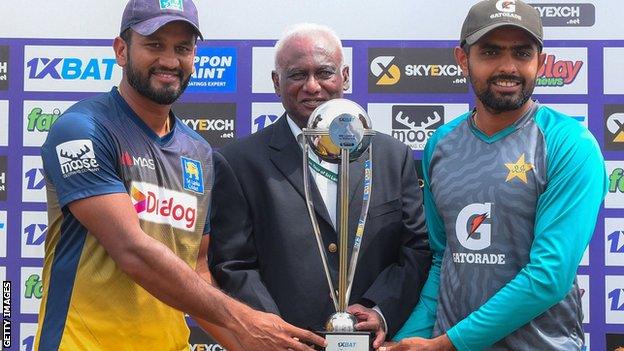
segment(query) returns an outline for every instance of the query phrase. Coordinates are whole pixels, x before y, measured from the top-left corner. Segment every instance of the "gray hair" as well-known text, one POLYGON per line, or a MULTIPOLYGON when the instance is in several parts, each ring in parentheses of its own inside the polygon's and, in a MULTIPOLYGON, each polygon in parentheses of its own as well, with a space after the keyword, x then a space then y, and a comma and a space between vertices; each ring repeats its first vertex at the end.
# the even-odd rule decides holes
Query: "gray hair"
POLYGON ((313 23, 301 23, 288 27, 274 46, 275 50, 274 65, 276 71, 279 67, 278 58, 285 44, 292 39, 298 37, 303 37, 312 36, 320 34, 324 35, 337 45, 336 46, 340 51, 340 67, 343 67, 344 58, 344 54, 341 41, 334 30, 327 26, 313 23))

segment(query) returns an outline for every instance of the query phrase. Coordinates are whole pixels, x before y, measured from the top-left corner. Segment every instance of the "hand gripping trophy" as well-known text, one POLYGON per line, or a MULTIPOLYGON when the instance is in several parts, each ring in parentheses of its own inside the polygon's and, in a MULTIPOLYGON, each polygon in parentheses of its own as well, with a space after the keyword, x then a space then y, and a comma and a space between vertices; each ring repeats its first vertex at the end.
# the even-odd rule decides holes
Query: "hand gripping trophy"
POLYGON ((302 129, 305 140, 303 148, 304 190, 308 210, 325 273, 336 312, 330 316, 326 324, 326 332, 319 332, 326 337, 328 344, 325 350, 330 351, 342 349, 346 346, 355 351, 369 351, 371 342, 371 333, 355 331, 356 318, 346 311, 351 291, 370 200, 372 181, 372 150, 370 146, 375 133, 371 128, 371 123, 366 111, 355 102, 345 99, 334 99, 323 104, 315 109, 308 120, 307 128, 302 129), (339 198, 338 205, 340 220, 338 224, 339 244, 339 269, 338 290, 336 291, 332 281, 322 238, 310 194, 309 156, 310 149, 322 160, 339 165, 339 198), (357 159, 368 150, 368 154, 364 164, 364 187, 361 213, 358 222, 350 261, 347 267, 348 252, 349 170, 349 163, 357 159))

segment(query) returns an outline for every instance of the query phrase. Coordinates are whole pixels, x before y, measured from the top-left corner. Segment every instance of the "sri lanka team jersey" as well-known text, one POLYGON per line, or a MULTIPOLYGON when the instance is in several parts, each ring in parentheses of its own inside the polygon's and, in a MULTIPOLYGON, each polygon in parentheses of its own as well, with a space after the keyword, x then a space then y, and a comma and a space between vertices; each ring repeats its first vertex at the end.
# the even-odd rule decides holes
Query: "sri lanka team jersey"
POLYGON ((114 87, 111 92, 79 102, 66 111, 53 126, 42 149, 42 155, 47 188, 49 227, 46 239, 43 278, 44 293, 39 315, 39 327, 36 338, 36 350, 187 350, 189 331, 183 313, 159 301, 122 272, 104 249, 70 212, 67 205, 76 200, 102 194, 128 193, 144 232, 167 246, 191 267, 195 267, 202 235, 209 231, 208 215, 213 179, 212 151, 207 142, 177 119, 171 132, 162 138, 158 137, 129 107, 114 87))
POLYGON ((581 295, 575 279, 578 265, 593 233, 599 207, 606 193, 607 181, 603 158, 594 137, 575 120, 535 102, 527 113, 512 125, 489 137, 475 127, 471 112, 438 129, 427 144, 423 159, 423 170, 425 182, 425 207, 432 248, 434 252, 434 264, 419 305, 401 333, 408 334, 410 329, 423 331, 435 321, 434 336, 446 333, 458 350, 580 350, 583 342, 581 295))

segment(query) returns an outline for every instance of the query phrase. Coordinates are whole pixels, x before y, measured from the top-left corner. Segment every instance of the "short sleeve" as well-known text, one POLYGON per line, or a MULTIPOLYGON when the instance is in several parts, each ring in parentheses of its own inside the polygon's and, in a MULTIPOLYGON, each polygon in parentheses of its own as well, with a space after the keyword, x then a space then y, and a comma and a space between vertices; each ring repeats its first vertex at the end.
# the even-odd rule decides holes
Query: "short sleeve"
POLYGON ((96 123, 93 117, 81 113, 69 112, 60 117, 51 129, 45 142, 42 147, 42 157, 45 176, 50 183, 55 187, 60 207, 64 207, 72 201, 97 195, 126 192, 126 189, 116 170, 117 158, 112 137, 109 132, 100 124, 96 123))

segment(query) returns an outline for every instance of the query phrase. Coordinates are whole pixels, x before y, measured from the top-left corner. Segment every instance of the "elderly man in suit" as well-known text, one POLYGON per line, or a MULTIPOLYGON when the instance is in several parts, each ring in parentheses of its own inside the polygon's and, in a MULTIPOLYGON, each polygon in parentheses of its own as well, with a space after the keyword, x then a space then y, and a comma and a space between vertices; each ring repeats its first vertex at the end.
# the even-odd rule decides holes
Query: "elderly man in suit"
MULTIPOLYGON (((349 67, 343 65, 342 43, 330 28, 303 23, 292 28, 276 44, 275 71, 271 72, 276 94, 281 98, 286 113, 274 124, 244 139, 225 146, 215 158, 215 181, 212 212, 213 229, 210 253, 210 267, 218 283, 226 292, 258 309, 278 314, 287 321, 301 327, 321 329, 334 310, 305 202, 303 186, 303 172, 310 172, 313 180, 312 195, 333 281, 337 282, 338 264, 336 220, 340 215, 336 207, 336 183, 337 165, 315 160, 326 171, 318 172, 312 168, 304 170, 302 164, 301 128, 305 127, 312 111, 326 101, 341 97, 349 85, 349 67)), ((351 295, 349 310, 358 320, 357 329, 376 331, 374 346, 378 347, 387 336, 392 336, 405 321, 418 299, 431 262, 422 206, 422 199, 411 150, 394 138, 378 133, 373 140, 373 183, 370 207, 351 295)), ((362 202, 363 158, 350 163, 349 230, 351 248, 362 202)))

